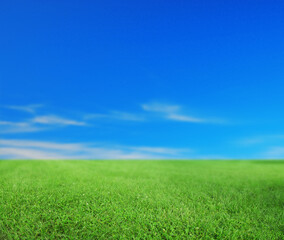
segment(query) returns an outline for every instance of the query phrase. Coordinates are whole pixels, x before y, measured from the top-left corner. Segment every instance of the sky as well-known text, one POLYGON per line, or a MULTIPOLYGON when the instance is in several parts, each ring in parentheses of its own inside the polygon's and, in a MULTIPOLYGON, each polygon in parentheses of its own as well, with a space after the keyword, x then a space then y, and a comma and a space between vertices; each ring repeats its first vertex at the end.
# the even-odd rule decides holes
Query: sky
POLYGON ((68 1, 2 0, 0 7, 0 159, 280 159, 284 157, 284 2, 280 0, 198 1, 189 0, 167 1, 133 1, 127 0, 68 1))

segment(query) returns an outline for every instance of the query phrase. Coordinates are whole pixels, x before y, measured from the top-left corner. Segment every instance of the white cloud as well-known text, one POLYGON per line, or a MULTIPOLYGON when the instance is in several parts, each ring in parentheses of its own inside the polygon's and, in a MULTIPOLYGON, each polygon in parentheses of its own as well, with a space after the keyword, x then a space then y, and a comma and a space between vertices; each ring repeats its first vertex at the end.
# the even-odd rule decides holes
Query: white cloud
POLYGON ((61 155, 59 155, 57 154, 52 152, 34 149, 27 148, 21 149, 23 148, 1 148, 0 158, 7 159, 61 159, 65 157, 61 155))
MULTIPOLYGON (((0 121, 0 133, 20 133, 35 132, 50 129, 54 127, 67 126, 83 126, 88 125, 83 121, 79 121, 67 118, 64 118, 60 116, 54 115, 48 114, 50 115, 34 115, 32 119, 27 119, 20 121, 16 122, 10 121, 0 121)), ((33 114, 35 114, 37 109, 44 106, 41 104, 32 104, 28 105, 21 106, 17 105, 3 106, 6 108, 12 109, 14 110, 21 111, 33 114)))
POLYGON ((45 116, 37 116, 32 119, 28 119, 28 120, 22 122, 0 121, 0 133, 4 134, 19 133, 37 132, 39 131, 46 130, 50 129, 54 127, 69 126, 83 126, 87 125, 87 123, 80 121, 68 119, 53 115, 49 115, 45 116))
POLYGON ((280 141, 283 142, 284 138, 284 135, 278 134, 274 134, 276 135, 266 135, 250 137, 239 140, 236 142, 239 144, 247 146, 259 144, 265 144, 270 143, 274 144, 280 141))
POLYGON ((143 104, 141 105, 143 110, 156 113, 161 117, 170 120, 174 121, 187 122, 195 123, 214 122, 207 119, 203 119, 184 114, 182 110, 182 107, 178 105, 172 105, 154 102, 155 103, 143 104))
POLYGON ((74 143, 68 143, 48 142, 42 141, 20 140, 8 140, 2 139, 0 142, 1 151, 0 152, 0 158, 5 159, 158 159, 180 157, 180 153, 192 150, 157 147, 144 147, 122 146, 98 146, 98 144, 74 143))
POLYGON ((50 125, 69 125, 82 126, 87 124, 85 122, 68 119, 53 115, 46 115, 44 116, 38 116, 32 119, 33 124, 34 123, 50 125))
POLYGON ((144 121, 145 119, 141 115, 130 113, 118 111, 111 111, 107 114, 88 114, 83 118, 88 119, 101 119, 99 118, 108 119, 120 120, 131 121, 144 121))
MULTIPOLYGON (((32 118, 24 121, 15 122, 7 121, 0 121, 0 133, 14 133, 35 132, 39 131, 52 129, 56 127, 71 126, 88 126, 87 121, 93 119, 115 120, 126 121, 133 121, 140 122, 148 120, 159 119, 159 120, 164 119, 172 121, 184 122, 197 123, 224 123, 224 120, 212 119, 206 119, 192 116, 185 113, 181 105, 174 105, 156 102, 145 104, 140 105, 144 111, 139 113, 133 113, 118 111, 110 111, 105 114, 88 114, 82 117, 83 120, 76 120, 59 116, 54 114, 36 115, 32 118)), ((40 104, 32 104, 34 105, 18 106, 6 106, 8 108, 16 110, 23 111, 35 114, 37 108, 44 106, 40 104)))
POLYGON ((154 102, 155 103, 143 104, 141 105, 143 110, 148 111, 154 112, 171 113, 178 112, 181 108, 181 106, 177 105, 173 105, 165 104, 154 102))
POLYGON ((23 140, 14 140, 0 139, 0 146, 18 147, 31 148, 29 147, 42 149, 57 150, 76 151, 82 149, 83 145, 79 144, 61 143, 60 144, 52 142, 39 141, 23 140))
POLYGON ((182 149, 172 148, 154 147, 145 147, 141 146, 143 147, 131 147, 131 149, 146 152, 155 153, 159 154, 174 155, 178 155, 184 152, 190 152, 193 150, 187 149, 182 149))
POLYGON ((185 113, 184 109, 179 105, 174 105, 156 102, 151 102, 153 103, 141 104, 143 112, 132 114, 134 113, 130 113, 118 111, 111 111, 106 114, 88 114, 83 117, 87 120, 92 119, 107 119, 114 120, 137 121, 143 121, 157 119, 164 119, 174 121, 184 122, 199 123, 209 123, 222 124, 226 123, 223 119, 209 118, 203 118, 195 117, 185 113))
POLYGON ((41 128, 29 122, 16 122, 4 121, 0 121, 0 133, 4 134, 5 133, 21 133, 32 132, 36 132, 41 130, 44 128, 41 128))
POLYGON ((40 104, 31 104, 33 105, 19 106, 6 106, 7 108, 15 110, 22 111, 30 113, 35 113, 36 109, 41 107, 44 105, 40 104))
POLYGON ((204 119, 196 118, 188 116, 177 114, 170 114, 166 116, 168 117, 167 118, 171 120, 186 122, 194 122, 198 123, 205 122, 205 120, 204 119))
POLYGON ((151 102, 153 103, 143 104, 141 106, 143 110, 149 112, 156 113, 156 117, 158 117, 169 120, 174 121, 184 122, 197 123, 207 123, 222 124, 226 124, 227 122, 226 121, 222 119, 212 118, 201 118, 193 116, 190 115, 185 113, 185 111, 182 106, 178 105, 164 104, 166 103, 151 102))

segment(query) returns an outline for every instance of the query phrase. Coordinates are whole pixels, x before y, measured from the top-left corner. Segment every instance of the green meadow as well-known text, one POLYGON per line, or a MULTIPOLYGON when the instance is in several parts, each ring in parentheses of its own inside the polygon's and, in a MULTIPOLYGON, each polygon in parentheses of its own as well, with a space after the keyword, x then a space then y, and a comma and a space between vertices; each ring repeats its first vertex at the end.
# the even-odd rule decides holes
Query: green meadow
POLYGON ((79 160, 73 161, 22 161, 2 160, 0 164, 0 239, 266 239, 283 239, 284 225, 284 161, 182 161, 178 160, 160 161, 92 161, 79 160))

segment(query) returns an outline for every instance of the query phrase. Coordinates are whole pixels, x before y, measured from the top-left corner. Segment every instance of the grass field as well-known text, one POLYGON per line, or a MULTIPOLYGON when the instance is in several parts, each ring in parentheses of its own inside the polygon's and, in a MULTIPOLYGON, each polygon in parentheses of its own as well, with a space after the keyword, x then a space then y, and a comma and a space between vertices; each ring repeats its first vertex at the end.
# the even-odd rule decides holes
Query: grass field
POLYGON ((284 223, 284 161, 0 161, 0 239, 266 239, 283 239, 284 223))

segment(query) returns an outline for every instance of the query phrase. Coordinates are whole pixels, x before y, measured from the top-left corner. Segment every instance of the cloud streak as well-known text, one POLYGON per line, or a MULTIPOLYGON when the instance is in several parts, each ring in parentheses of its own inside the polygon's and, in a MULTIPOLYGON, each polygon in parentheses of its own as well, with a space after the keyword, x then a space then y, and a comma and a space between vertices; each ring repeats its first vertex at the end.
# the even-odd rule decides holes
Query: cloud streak
POLYGON ((214 123, 216 124, 225 123, 224 120, 208 118, 202 118, 186 114, 182 106, 178 105, 168 104, 156 102, 150 102, 152 103, 142 104, 141 107, 140 112, 136 113, 132 113, 119 111, 109 111, 108 113, 100 114, 102 113, 87 114, 83 115, 80 120, 63 117, 55 114, 45 114, 39 115, 35 113, 37 109, 44 106, 41 104, 37 104, 22 106, 5 106, 8 108, 33 114, 33 117, 20 122, 4 121, 0 121, 0 133, 10 134, 8 133, 23 133, 34 132, 53 129, 54 128, 68 126, 90 126, 89 122, 92 120, 104 120, 102 124, 106 124, 106 120, 111 121, 148 122, 158 120, 164 120, 189 123, 214 123))
POLYGON ((281 141, 283 142, 284 138, 284 135, 278 134, 274 135, 268 135, 256 136, 242 139, 236 142, 239 144, 247 146, 261 144, 273 143, 281 141))
POLYGON ((110 111, 109 113, 105 114, 88 114, 84 116, 84 119, 88 120, 93 119, 104 119, 115 120, 132 121, 144 121, 145 119, 143 116, 136 114, 124 112, 118 111, 110 111))
POLYGON ((0 133, 4 134, 15 133, 22 133, 35 132, 43 130, 43 128, 39 127, 28 121, 29 122, 18 122, 4 121, 0 121, 0 133))
POLYGON ((143 146, 141 147, 130 147, 130 149, 141 152, 147 152, 153 154, 153 153, 157 154, 174 155, 179 155, 185 152, 192 152, 192 150, 188 149, 167 148, 159 147, 147 147, 143 146))
POLYGON ((177 105, 173 105, 165 104, 154 102, 155 103, 143 104, 141 105, 142 109, 146 111, 155 112, 168 113, 172 113, 180 111, 181 107, 182 106, 177 105))
POLYGON ((184 122, 188 122, 199 123, 205 122, 205 120, 203 119, 193 117, 184 115, 176 114, 172 113, 166 116, 166 117, 171 120, 184 122))
POLYGON ((48 115, 50 116, 38 116, 28 120, 21 122, 4 121, 0 121, 0 133, 4 134, 8 134, 25 133, 42 131, 50 129, 55 127, 72 126, 84 126, 88 125, 84 122, 75 120, 68 119, 53 115, 48 115))
POLYGON ((0 142, 0 158, 3 159, 158 159, 179 157, 183 152, 190 152, 193 150, 183 149, 179 149, 159 147, 148 147, 118 146, 99 146, 98 144, 82 143, 68 143, 48 142, 42 141, 20 140, 13 140, 2 139, 0 142))
POLYGON ((26 119, 22 121, 17 122, 11 121, 0 121, 0 133, 4 134, 15 133, 21 133, 36 132, 51 129, 55 127, 72 126, 85 126, 88 124, 84 121, 80 121, 55 115, 54 114, 40 115, 36 114, 37 109, 44 106, 41 104, 30 104, 32 105, 18 106, 10 105, 5 107, 13 110, 25 112, 33 114, 32 118, 26 119))
POLYGON ((20 106, 16 106, 12 105, 10 106, 6 106, 6 108, 12 109, 14 110, 21 111, 33 114, 34 113, 35 113, 38 108, 43 107, 43 105, 41 104, 30 104, 32 105, 20 106))
POLYGON ((181 122, 196 123, 210 123, 221 124, 225 123, 225 121, 221 119, 205 118, 201 118, 189 115, 189 114, 184 113, 182 106, 178 105, 174 105, 166 104, 162 103, 152 102, 153 103, 143 104, 141 106, 144 111, 154 113, 158 117, 168 120, 181 122))
POLYGON ((31 121, 34 123, 50 125, 62 125, 66 126, 67 125, 82 126, 86 125, 86 123, 82 121, 78 121, 64 118, 54 115, 46 115, 42 116, 38 116, 32 119, 31 121))
POLYGON ((105 114, 98 113, 90 114, 86 114, 84 117, 85 120, 97 120, 104 119, 113 120, 130 121, 134 121, 141 122, 145 121, 149 122, 153 120, 166 120, 179 122, 198 123, 208 123, 223 124, 227 122, 223 119, 209 118, 202 118, 190 115, 185 113, 185 111, 182 106, 162 103, 156 102, 151 102, 149 103, 141 104, 140 112, 136 113, 132 113, 117 111, 111 111, 105 114))

